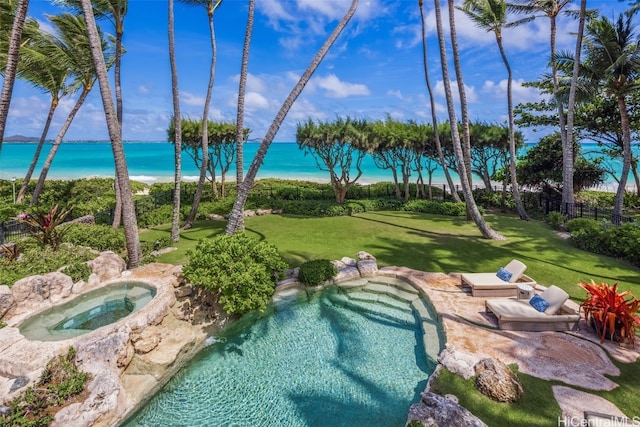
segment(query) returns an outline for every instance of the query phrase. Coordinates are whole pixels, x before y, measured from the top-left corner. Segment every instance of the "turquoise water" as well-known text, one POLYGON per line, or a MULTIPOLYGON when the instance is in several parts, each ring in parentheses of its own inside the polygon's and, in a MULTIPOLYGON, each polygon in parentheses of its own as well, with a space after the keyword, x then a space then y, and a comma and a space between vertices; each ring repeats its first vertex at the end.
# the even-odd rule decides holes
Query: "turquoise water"
POLYGON ((409 406, 419 399, 419 393, 424 389, 428 375, 421 328, 417 324, 347 308, 333 302, 337 290, 333 289, 259 318, 244 319, 231 327, 219 341, 204 350, 184 368, 138 413, 124 425, 128 427, 143 426, 400 426, 406 422, 409 406))
POLYGON ((67 339, 87 333, 98 328, 115 322, 139 310, 148 304, 156 294, 156 289, 144 283, 131 282, 111 284, 79 295, 60 305, 51 307, 21 323, 19 327, 20 333, 30 340, 43 341, 55 341, 67 339))

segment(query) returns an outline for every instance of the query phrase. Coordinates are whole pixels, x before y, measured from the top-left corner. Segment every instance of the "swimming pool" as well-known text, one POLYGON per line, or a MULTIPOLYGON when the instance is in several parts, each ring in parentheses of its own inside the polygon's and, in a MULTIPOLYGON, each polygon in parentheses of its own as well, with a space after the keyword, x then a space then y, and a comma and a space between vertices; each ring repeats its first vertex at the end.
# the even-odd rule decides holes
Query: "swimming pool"
POLYGON ((196 425, 219 426, 391 426, 404 425, 410 405, 418 401, 433 367, 433 359, 426 354, 437 354, 441 348, 425 350, 425 341, 441 346, 436 329, 427 332, 438 336, 425 340, 424 324, 435 325, 412 307, 414 303, 377 292, 369 292, 364 285, 346 288, 333 287, 298 298, 295 304, 282 304, 264 315, 253 314, 232 325, 184 368, 147 404, 126 422, 124 426, 191 426, 196 425))

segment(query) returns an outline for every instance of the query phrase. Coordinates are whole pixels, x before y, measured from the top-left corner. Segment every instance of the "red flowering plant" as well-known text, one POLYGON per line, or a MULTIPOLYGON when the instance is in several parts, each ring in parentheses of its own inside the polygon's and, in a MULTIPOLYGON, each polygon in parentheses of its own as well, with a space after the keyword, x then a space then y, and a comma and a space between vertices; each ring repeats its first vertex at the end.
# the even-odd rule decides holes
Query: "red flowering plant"
POLYGON ((640 328, 640 317, 637 312, 640 307, 640 301, 630 291, 618 292, 616 282, 612 285, 605 283, 596 284, 592 279, 591 283, 582 282, 578 284, 588 292, 587 298, 582 302, 581 307, 584 311, 585 319, 596 331, 602 343, 608 335, 610 340, 633 345, 635 341, 636 328, 640 328))
POLYGON ((67 228, 60 226, 66 219, 71 210, 59 209, 58 204, 48 210, 36 211, 30 213, 24 212, 18 215, 16 219, 21 222, 29 225, 31 234, 44 246, 50 246, 54 251, 57 250, 61 243, 67 228))

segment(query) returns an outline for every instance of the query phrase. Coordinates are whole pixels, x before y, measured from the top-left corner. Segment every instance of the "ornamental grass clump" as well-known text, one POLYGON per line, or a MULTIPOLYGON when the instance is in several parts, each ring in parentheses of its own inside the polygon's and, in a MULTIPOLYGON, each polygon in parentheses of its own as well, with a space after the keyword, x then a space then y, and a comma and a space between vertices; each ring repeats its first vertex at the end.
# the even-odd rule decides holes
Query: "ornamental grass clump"
POLYGON ((636 328, 640 328, 640 317, 637 313, 640 306, 640 301, 629 291, 617 292, 617 283, 610 285, 603 282, 597 285, 592 279, 591 283, 582 282, 578 284, 588 292, 587 298, 581 304, 587 324, 591 325, 595 330, 602 343, 608 336, 610 340, 633 345, 635 342, 636 328))

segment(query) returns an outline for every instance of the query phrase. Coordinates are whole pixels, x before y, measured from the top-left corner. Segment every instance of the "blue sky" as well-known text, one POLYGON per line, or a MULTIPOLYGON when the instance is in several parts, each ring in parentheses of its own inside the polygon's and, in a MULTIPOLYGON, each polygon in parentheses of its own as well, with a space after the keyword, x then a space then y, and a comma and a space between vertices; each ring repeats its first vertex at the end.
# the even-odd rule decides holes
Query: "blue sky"
MULTIPOLYGON (((333 120, 337 115, 379 120, 388 114, 397 119, 430 122, 430 112, 422 65, 419 12, 416 0, 360 0, 357 12, 296 102, 274 141, 295 141, 296 123, 308 120, 333 120)), ((266 132, 280 106, 320 46, 350 5, 350 0, 256 0, 256 15, 249 62, 245 125, 252 130, 250 138, 260 139, 266 132)), ((166 131, 172 112, 171 89, 167 34, 167 2, 158 0, 130 0, 125 26, 122 74, 124 105, 123 140, 167 141, 166 131)), ((494 35, 478 28, 457 10, 456 25, 471 119, 501 123, 506 121, 506 72, 495 43, 494 35)), ((175 0, 176 44, 182 117, 201 119, 209 74, 211 51, 207 15, 204 7, 187 6, 175 0)), ((217 66, 209 117, 215 121, 235 122, 239 74, 247 11, 247 0, 225 0, 216 12, 217 66)), ((523 82, 535 80, 546 71, 549 54, 549 20, 538 18, 525 26, 504 30, 504 44, 514 77, 513 95, 516 103, 540 99, 537 91, 522 86, 523 82)), ((40 136, 49 106, 49 97, 19 80, 14 90, 5 136, 14 135, 40 136)), ((65 140, 102 140, 109 139, 97 83, 65 136, 65 140)), ((447 119, 435 28, 433 1, 425 0, 430 76, 436 91, 437 113, 441 120, 447 119)), ((576 42, 571 34, 578 26, 573 20, 560 17, 557 40, 559 50, 573 50, 576 42)), ((589 0, 587 6, 614 20, 628 4, 617 0, 589 0)), ((43 28, 50 28, 44 15, 57 13, 61 10, 45 0, 30 0, 29 15, 39 20, 43 28)), ((54 139, 76 100, 76 95, 62 99, 47 138, 54 139)), ((114 33, 108 21, 100 21, 104 31, 114 33)), ((536 134, 527 132, 527 142, 535 142, 536 134)), ((443 18, 447 20, 447 8, 443 6, 443 18)), ((450 65, 451 79, 456 77, 450 65)))

